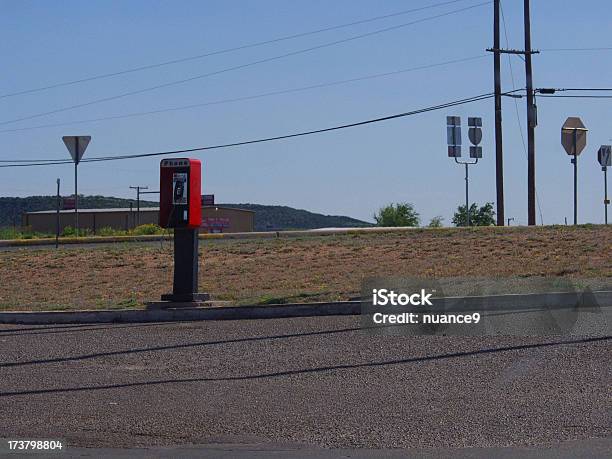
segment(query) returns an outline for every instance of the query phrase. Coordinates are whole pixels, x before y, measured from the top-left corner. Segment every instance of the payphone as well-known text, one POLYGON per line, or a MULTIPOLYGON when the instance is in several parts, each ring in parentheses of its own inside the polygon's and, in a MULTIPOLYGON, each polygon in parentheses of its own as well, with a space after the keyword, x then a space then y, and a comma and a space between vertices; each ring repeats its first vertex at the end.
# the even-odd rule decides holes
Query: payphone
POLYGON ((201 162, 196 159, 181 158, 177 159, 163 159, 160 164, 160 202, 159 225, 164 228, 174 228, 174 281, 172 294, 162 295, 162 300, 170 303, 166 307, 190 306, 194 302, 209 300, 209 295, 202 293, 198 293, 198 230, 202 223, 201 200, 201 162))
POLYGON ((199 228, 201 224, 201 162, 196 159, 179 158, 181 159, 163 159, 160 164, 160 202, 159 225, 164 228, 199 228))

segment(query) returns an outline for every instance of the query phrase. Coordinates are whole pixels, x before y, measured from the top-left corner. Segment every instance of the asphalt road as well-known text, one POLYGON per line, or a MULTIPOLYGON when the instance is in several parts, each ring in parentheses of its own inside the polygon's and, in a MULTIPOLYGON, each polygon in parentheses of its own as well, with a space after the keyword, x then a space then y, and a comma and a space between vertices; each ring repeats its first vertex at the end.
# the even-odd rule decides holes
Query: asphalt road
POLYGON ((296 457, 369 456, 368 450, 402 448, 405 456, 444 455, 462 457, 513 457, 517 451, 543 458, 542 449, 550 445, 565 451, 568 456, 598 457, 609 450, 612 365, 611 336, 583 338, 512 338, 368 336, 359 330, 359 317, 312 318, 133 325, 34 327, 0 325, 0 438, 65 438, 72 447, 125 449, 73 450, 79 457, 98 456, 97 452, 114 457, 134 456, 126 448, 149 447, 148 457, 164 457, 169 448, 186 447, 185 456, 204 452, 211 457, 254 457, 253 451, 277 452, 282 458, 297 450, 296 457))

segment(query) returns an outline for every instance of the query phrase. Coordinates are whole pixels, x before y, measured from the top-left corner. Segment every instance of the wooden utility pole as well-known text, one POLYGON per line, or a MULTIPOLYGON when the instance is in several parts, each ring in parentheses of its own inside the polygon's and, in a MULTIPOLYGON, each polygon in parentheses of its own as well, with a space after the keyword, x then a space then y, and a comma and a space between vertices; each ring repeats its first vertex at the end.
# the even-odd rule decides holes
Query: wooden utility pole
POLYGON ((528 156, 528 225, 536 225, 536 210, 535 157, 535 128, 537 123, 536 108, 534 101, 531 54, 532 56, 530 25, 530 0, 524 0, 524 25, 525 47, 525 60, 527 103, 527 120, 528 156))
POLYGON ((496 193, 497 215, 497 226, 504 226, 505 219, 504 212, 504 195, 503 172, 503 153, 502 130, 502 113, 501 90, 501 74, 500 63, 501 59, 500 46, 500 0, 494 0, 494 42, 493 46, 494 60, 494 70, 495 132, 496 164, 496 193))
POLYGON ((141 190, 146 190, 149 188, 146 186, 132 186, 128 187, 131 189, 135 189, 137 193, 137 211, 136 226, 140 226, 140 198, 141 190))

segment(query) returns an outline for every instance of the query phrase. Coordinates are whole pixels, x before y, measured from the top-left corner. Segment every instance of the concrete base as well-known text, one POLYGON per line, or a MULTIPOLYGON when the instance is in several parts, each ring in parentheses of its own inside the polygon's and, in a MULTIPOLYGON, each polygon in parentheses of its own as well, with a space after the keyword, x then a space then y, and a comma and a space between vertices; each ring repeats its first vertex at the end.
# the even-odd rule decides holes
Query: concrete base
MULTIPOLYGON (((173 293, 169 294, 162 294, 161 298, 162 302, 170 302, 178 304, 189 303, 198 303, 205 302, 210 300, 210 294, 206 293, 192 293, 178 294, 173 293)), ((188 306, 172 306, 175 307, 193 307, 200 306, 197 304, 191 304, 188 306)))
POLYGON ((170 301, 159 301, 155 302, 150 302, 146 303, 146 309, 149 310, 175 309, 193 308, 210 307, 212 306, 212 303, 204 301, 186 301, 182 302, 170 301))

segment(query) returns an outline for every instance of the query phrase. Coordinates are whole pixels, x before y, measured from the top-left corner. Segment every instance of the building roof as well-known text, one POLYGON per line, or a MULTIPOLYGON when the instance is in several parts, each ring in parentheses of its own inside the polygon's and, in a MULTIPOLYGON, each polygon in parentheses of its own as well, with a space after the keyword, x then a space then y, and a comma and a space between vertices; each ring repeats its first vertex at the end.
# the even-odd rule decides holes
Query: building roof
MULTIPOLYGON (((81 208, 77 210, 79 214, 92 213, 109 213, 130 212, 130 208, 114 208, 92 209, 83 209, 81 208)), ((226 210, 233 210, 241 212, 245 212, 256 213, 252 210, 231 207, 217 206, 202 206, 203 209, 216 208, 226 210)), ((46 210, 44 211, 40 211, 26 212, 27 215, 48 214, 55 214, 57 210, 46 210)), ((139 212, 159 212, 159 207, 141 207, 139 212)), ((67 213, 74 214, 76 210, 72 209, 64 210, 63 209, 59 212, 63 214, 67 213)), ((133 212, 137 212, 135 205, 131 210, 133 212)))

